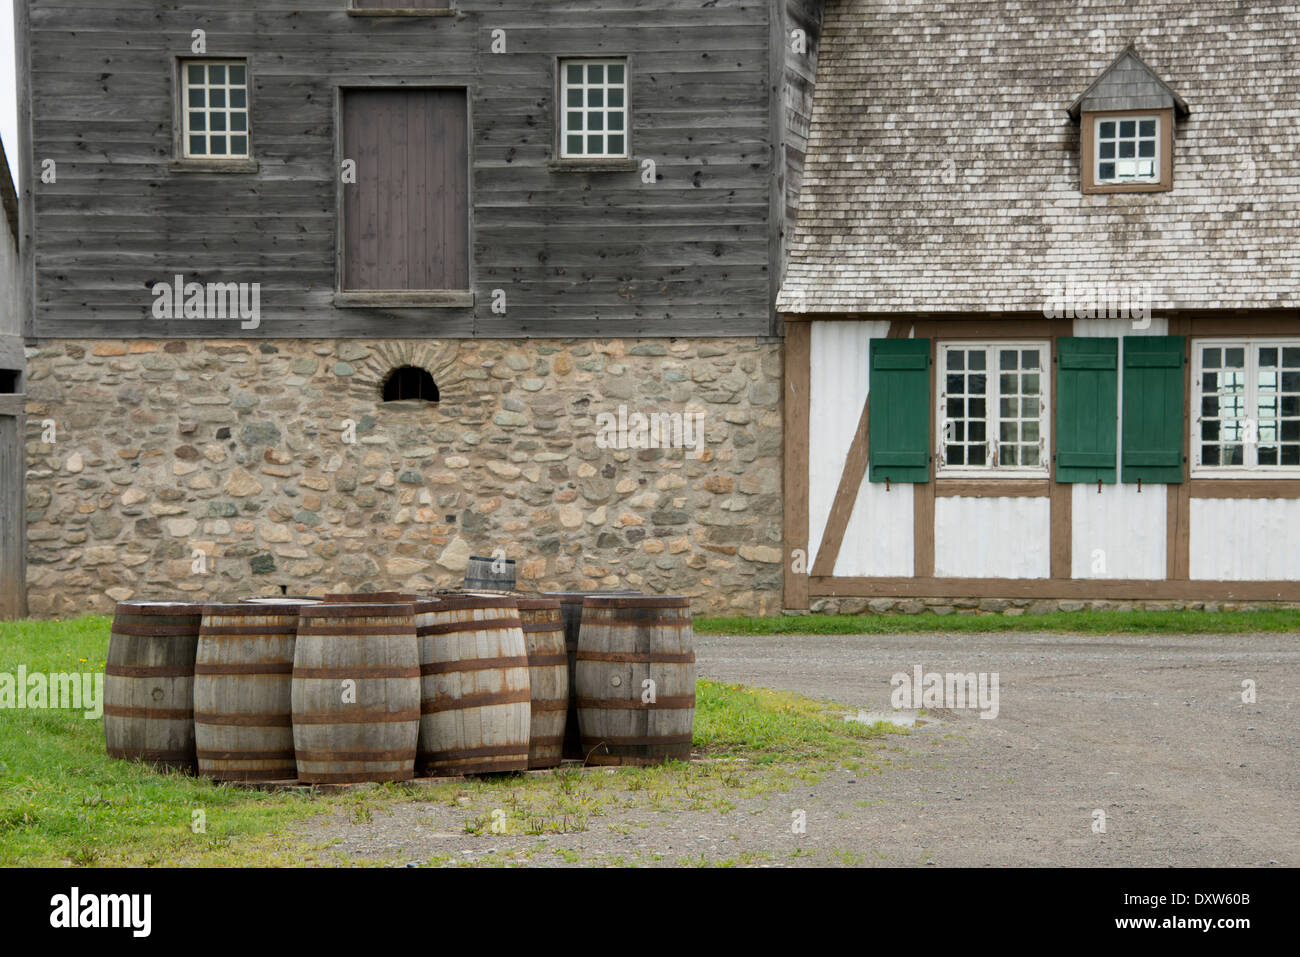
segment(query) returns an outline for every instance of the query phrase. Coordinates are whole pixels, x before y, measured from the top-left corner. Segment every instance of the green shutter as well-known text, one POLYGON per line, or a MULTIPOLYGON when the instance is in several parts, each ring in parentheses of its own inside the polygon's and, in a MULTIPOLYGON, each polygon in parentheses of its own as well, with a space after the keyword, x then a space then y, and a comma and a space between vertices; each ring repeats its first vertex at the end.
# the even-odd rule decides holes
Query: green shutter
POLYGON ((1121 479, 1127 483, 1179 483, 1183 482, 1184 464, 1185 338, 1178 336, 1124 337, 1123 404, 1121 479))
POLYGON ((1118 338, 1061 337, 1057 342, 1056 481, 1063 483, 1115 483, 1118 419, 1118 338))
POLYGON ((870 342, 869 415, 869 479, 873 482, 923 483, 929 481, 930 441, 930 339, 884 339, 876 338, 870 342))

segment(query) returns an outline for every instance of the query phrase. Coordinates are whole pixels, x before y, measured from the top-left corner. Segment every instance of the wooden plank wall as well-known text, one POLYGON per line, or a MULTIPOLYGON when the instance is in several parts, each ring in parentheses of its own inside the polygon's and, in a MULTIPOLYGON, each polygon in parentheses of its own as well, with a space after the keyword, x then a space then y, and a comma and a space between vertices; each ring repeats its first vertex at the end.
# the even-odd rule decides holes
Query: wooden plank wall
POLYGON ((25 501, 24 420, 21 396, 0 395, 0 620, 26 616, 24 505, 25 501))
POLYGON ((23 264, 20 252, 20 202, 11 180, 4 148, 0 146, 0 270, 0 619, 22 617, 26 614, 25 555, 25 383, 25 357, 22 334, 25 326, 26 304, 23 264))
POLYGON ((31 129, 28 167, 38 224, 34 334, 42 337, 249 336, 236 322, 152 319, 151 285, 180 274, 196 282, 261 282, 262 336, 493 336, 768 335, 772 330, 769 235, 773 147, 768 86, 771 3, 760 0, 664 0, 650 5, 597 0, 457 0, 457 16, 379 17, 350 15, 346 0, 17 0, 19 30, 30 21, 31 129), (336 308, 337 163, 334 122, 338 86, 386 84, 464 86, 470 93, 473 308, 336 308), (255 173, 195 173, 172 170, 173 57, 189 55, 194 29, 205 29, 208 56, 249 57, 255 173), (594 173, 553 170, 555 61, 560 55, 630 55, 634 157, 656 162, 657 181, 645 186, 638 169, 594 173), (57 161, 57 184, 39 183, 42 158, 57 161), (491 314, 491 293, 506 290, 508 315, 491 314), (505 30, 506 54, 489 51, 497 29, 505 30))

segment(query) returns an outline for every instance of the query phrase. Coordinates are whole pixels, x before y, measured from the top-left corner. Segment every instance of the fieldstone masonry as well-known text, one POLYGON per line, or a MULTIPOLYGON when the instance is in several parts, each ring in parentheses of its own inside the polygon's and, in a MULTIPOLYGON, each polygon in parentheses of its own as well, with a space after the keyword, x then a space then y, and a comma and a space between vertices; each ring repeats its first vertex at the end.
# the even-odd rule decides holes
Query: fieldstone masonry
POLYGON ((461 584, 468 557, 504 547, 525 590, 620 587, 690 595, 697 613, 771 614, 781 609, 781 344, 750 339, 697 340, 359 341, 53 341, 29 349, 27 511, 30 608, 36 617, 108 612, 119 599, 176 597, 217 601, 249 595, 369 589, 427 589, 461 584), (596 416, 622 404, 632 413, 704 411, 704 450, 698 460, 681 449, 598 448, 596 416), (440 403, 382 402, 382 386, 392 370, 409 364, 429 370, 440 391, 440 403))

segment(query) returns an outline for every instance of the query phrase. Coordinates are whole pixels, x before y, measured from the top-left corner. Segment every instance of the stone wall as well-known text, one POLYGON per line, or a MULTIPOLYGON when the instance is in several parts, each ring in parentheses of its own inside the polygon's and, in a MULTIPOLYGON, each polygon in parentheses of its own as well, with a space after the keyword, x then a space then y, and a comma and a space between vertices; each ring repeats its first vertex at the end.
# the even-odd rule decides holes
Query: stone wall
POLYGON ((526 590, 620 587, 692 596, 695 613, 779 614, 781 606, 781 345, 749 339, 698 340, 358 341, 49 341, 29 350, 27 521, 30 613, 41 617, 110 612, 115 601, 136 598, 234 599, 245 595, 401 588, 427 589, 461 584, 467 559, 503 546, 526 590), (681 449, 601 448, 597 441, 597 413, 703 411, 704 446, 698 459, 681 449), (439 404, 380 401, 389 371, 407 364, 429 370, 441 392, 439 404))

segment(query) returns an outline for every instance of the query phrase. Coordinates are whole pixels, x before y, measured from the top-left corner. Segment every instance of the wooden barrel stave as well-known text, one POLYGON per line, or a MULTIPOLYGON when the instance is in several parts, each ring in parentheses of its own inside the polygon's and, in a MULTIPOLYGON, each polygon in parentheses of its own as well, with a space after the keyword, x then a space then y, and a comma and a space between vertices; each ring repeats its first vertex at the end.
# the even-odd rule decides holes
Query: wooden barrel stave
POLYGON ((531 716, 529 672, 525 642, 515 600, 503 597, 450 596, 416 605, 421 667, 421 715, 417 768, 420 774, 429 776, 523 771, 527 768, 531 716))
POLYGON ((671 760, 690 760, 695 698, 695 668, 688 599, 677 596, 588 598, 585 602, 576 667, 576 696, 581 746, 588 764, 652 765, 671 760), (646 679, 653 681, 654 701, 647 700, 646 679))
POLYGON ((104 717, 106 749, 109 756, 129 760, 139 760, 192 773, 197 769, 193 717, 194 664, 202 615, 202 605, 176 602, 136 602, 120 602, 115 608, 105 672, 104 717))
POLYGON ((301 602, 289 601, 279 604, 206 605, 199 639, 195 680, 195 731, 199 773, 221 781, 292 780, 298 776, 293 741, 291 697, 294 650, 301 602))
POLYGON ((530 700, 531 715, 528 765, 531 770, 557 767, 561 761, 570 700, 569 672, 561 605, 557 599, 522 598, 517 601, 529 662, 530 700))
POLYGON ((341 783, 409 780, 414 774, 415 751, 419 728, 419 662, 415 634, 413 604, 324 604, 300 608, 291 695, 294 745, 299 779, 308 783, 341 783))
POLYGON ((612 590, 589 590, 585 591, 553 592, 544 593, 543 597, 560 600, 565 633, 566 652, 568 657, 568 675, 570 694, 570 702, 565 727, 565 738, 561 754, 565 759, 584 760, 585 754, 581 746, 576 705, 576 658, 581 626, 583 603, 586 597, 597 597, 623 595, 632 596, 640 594, 634 591, 612 590))

